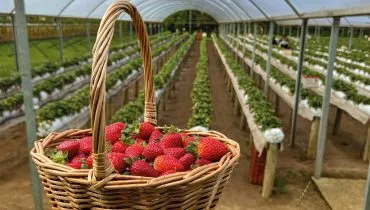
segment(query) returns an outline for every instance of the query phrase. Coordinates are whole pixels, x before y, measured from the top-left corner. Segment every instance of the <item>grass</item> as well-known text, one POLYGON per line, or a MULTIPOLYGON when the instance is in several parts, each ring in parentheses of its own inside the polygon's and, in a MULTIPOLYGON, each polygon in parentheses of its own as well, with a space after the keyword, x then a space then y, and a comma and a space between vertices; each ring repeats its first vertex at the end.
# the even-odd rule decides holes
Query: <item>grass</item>
MULTIPOLYGON (((34 40, 29 42, 31 65, 33 68, 47 62, 59 63, 60 60, 59 49, 59 43, 58 39, 47 39, 43 40, 34 40)), ((14 55, 14 45, 11 41, 10 43, 0 43, 0 78, 6 77, 11 75, 16 72, 16 63, 14 55)), ((63 43, 64 59, 68 60, 73 58, 82 56, 89 53, 86 37, 73 37, 71 38, 64 38, 63 43)), ((120 44, 120 40, 118 37, 114 37, 111 45, 114 46, 120 44)), ((91 41, 90 45, 92 49, 96 37, 91 37, 91 41)))

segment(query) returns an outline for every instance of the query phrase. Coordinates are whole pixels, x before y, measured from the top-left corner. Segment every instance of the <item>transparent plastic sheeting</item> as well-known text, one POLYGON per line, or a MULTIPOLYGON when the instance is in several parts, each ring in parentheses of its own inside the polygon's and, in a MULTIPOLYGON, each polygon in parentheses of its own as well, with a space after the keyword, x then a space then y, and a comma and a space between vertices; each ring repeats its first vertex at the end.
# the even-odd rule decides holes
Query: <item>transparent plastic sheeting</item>
MULTIPOLYGON (((219 22, 227 22, 265 20, 271 19, 276 20, 293 19, 298 18, 296 12, 304 17, 310 18, 315 16, 320 17, 330 16, 330 14, 341 15, 355 15, 370 14, 370 0, 271 0, 131 0, 137 7, 143 16, 144 20, 150 22, 160 22, 173 13, 184 10, 197 10, 207 13, 213 17, 219 22)), ((89 18, 100 19, 109 5, 116 0, 25 0, 26 15, 38 15, 83 18, 89 18)), ((14 10, 14 0, 0 0, 0 13, 9 14, 14 10)), ((367 17, 357 18, 348 17, 348 25, 368 25, 369 21, 367 17)), ((127 15, 121 15, 120 20, 131 20, 127 15)), ((294 21, 287 21, 286 24, 295 24, 300 22, 294 21)), ((331 24, 324 18, 323 23, 331 24)), ((316 21, 310 21, 312 25, 321 20, 316 21)))
MULTIPOLYGON (((340 22, 340 26, 345 27, 370 27, 370 16, 354 16, 352 17, 343 17, 340 22)), ((332 25, 333 18, 321 18, 319 19, 309 19, 308 21, 308 25, 317 26, 328 26, 332 25)), ((288 20, 286 21, 278 21, 276 22, 280 25, 293 26, 301 25, 302 21, 300 20, 288 20)))

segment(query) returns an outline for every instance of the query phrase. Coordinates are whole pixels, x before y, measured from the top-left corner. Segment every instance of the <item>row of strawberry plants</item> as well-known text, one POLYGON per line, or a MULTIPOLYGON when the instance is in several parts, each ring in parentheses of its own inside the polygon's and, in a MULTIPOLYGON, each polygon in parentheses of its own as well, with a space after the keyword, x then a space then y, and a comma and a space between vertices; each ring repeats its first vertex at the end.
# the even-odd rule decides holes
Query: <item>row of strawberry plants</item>
MULTIPOLYGON (((44 104, 52 98, 52 96, 55 96, 61 92, 61 90, 68 90, 72 91, 82 85, 87 83, 91 72, 91 65, 86 65, 78 70, 69 72, 56 76, 51 77, 45 80, 38 84, 33 88, 34 98, 34 104, 38 107, 43 104, 44 104)), ((22 93, 19 92, 11 96, 0 100, 0 113, 6 112, 3 117, 11 117, 11 111, 20 109, 22 107, 23 101, 22 93)), ((130 48, 127 50, 116 53, 110 57, 108 62, 112 67, 116 68, 119 66, 117 63, 123 64, 129 60, 129 57, 133 57, 137 56, 140 49, 135 47, 136 48, 130 48)), ((152 42, 152 44, 158 44, 163 39, 157 39, 152 42)))
MULTIPOLYGON (((60 125, 65 123, 72 119, 75 116, 80 114, 88 109, 89 99, 89 85, 87 85, 82 88, 73 94, 69 97, 62 100, 51 103, 48 104, 37 111, 37 116, 38 129, 39 133, 47 133, 60 127, 60 125)), ((126 82, 139 75, 139 72, 142 71, 142 58, 137 58, 132 60, 128 63, 116 71, 107 75, 106 89, 108 93, 114 87, 126 82)), ((165 44, 158 48, 154 49, 152 53, 153 57, 159 56, 160 54, 174 46, 186 37, 188 35, 184 34, 179 36, 178 36, 173 40, 165 44)))
MULTIPOLYGON (((41 79, 49 77, 52 74, 56 74, 60 72, 64 72, 66 69, 78 67, 81 65, 84 65, 90 62, 92 57, 91 53, 86 55, 62 62, 63 63, 46 63, 31 69, 33 81, 37 81, 41 79)), ((5 78, 0 78, 0 95, 6 93, 15 89, 19 88, 21 81, 21 74, 15 74, 5 78)), ((134 47, 138 44, 136 40, 132 40, 123 44, 111 47, 112 54, 117 53, 123 49, 130 47, 134 47)), ((166 36, 170 35, 170 32, 166 32, 161 36, 166 36)), ((153 38, 158 38, 157 34, 150 37, 153 38)))
POLYGON ((216 38, 216 42, 222 53, 226 59, 227 63, 237 80, 239 86, 244 92, 245 97, 245 101, 249 106, 251 110, 254 114, 255 121, 257 125, 259 125, 261 130, 264 131, 269 129, 278 128, 282 128, 282 121, 276 115, 272 106, 262 91, 260 91, 244 69, 238 62, 233 55, 227 48, 225 43, 218 38, 216 38))
MULTIPOLYGON (((370 105, 370 99, 366 96, 359 94, 355 86, 342 80, 338 79, 333 79, 333 84, 332 88, 335 90, 335 94, 339 97, 346 99, 359 106, 363 111, 368 112, 366 107, 370 105)), ((273 57, 281 63, 288 66, 289 69, 296 71, 297 69, 297 60, 292 60, 276 52, 273 52, 273 57)), ((325 84, 325 76, 324 74, 310 68, 305 65, 303 69, 303 74, 306 75, 319 77, 321 81, 320 85, 325 84)), ((266 47, 259 44, 257 44, 257 48, 266 55, 267 51, 266 47)), ((251 41, 248 42, 251 44, 251 41)))
MULTIPOLYGON (((287 75, 283 73, 278 69, 275 66, 271 65, 270 71, 270 75, 272 79, 277 84, 279 84, 283 91, 284 91, 290 94, 290 95, 294 95, 295 91, 295 80, 291 78, 287 75)), ((301 88, 301 98, 303 99, 301 102, 304 106, 310 109, 315 113, 319 114, 321 109, 322 103, 322 97, 319 95, 310 90, 301 88)), ((266 60, 262 57, 256 53, 255 56, 255 62, 264 72, 266 68, 266 60)), ((251 53, 252 53, 250 49, 246 47, 245 56, 246 58, 250 58, 252 57, 251 53)), ((256 48, 261 51, 264 50, 257 45, 256 44, 256 48)), ((311 73, 311 72, 306 72, 310 70, 305 68, 304 72, 307 73, 311 73)), ((313 73, 309 75, 315 74, 313 75, 319 75, 314 72, 312 72, 313 73)), ((239 49, 240 51, 241 46, 240 44, 239 49)), ((296 65, 295 67, 291 68, 295 69, 296 65)))
MULTIPOLYGON (((166 63, 161 69, 159 73, 154 77, 154 82, 156 98, 164 91, 164 89, 171 78, 174 72, 194 41, 194 36, 191 36, 176 52, 166 63)), ((138 97, 135 101, 130 102, 118 110, 112 117, 111 122, 117 122, 122 121, 130 124, 131 123, 137 120, 142 116, 144 109, 144 90, 141 90, 138 97)))
POLYGON ((192 90, 191 94, 192 102, 192 114, 188 122, 188 127, 191 128, 197 126, 201 126, 206 128, 210 128, 211 115, 212 111, 211 100, 211 91, 209 79, 208 68, 207 42, 207 39, 203 38, 200 44, 200 54, 198 62, 196 68, 196 77, 194 81, 192 90))

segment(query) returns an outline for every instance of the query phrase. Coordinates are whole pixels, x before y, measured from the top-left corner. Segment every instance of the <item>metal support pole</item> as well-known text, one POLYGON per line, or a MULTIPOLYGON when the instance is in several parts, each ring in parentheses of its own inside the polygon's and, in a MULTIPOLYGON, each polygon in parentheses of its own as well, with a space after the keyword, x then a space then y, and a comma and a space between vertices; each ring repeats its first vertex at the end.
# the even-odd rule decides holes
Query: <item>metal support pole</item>
POLYGON ((150 36, 151 35, 153 35, 153 27, 152 23, 149 23, 150 36))
POLYGON ((289 37, 291 37, 292 31, 292 27, 290 25, 289 30, 289 37))
POLYGON ((59 43, 60 60, 61 64, 62 63, 64 59, 63 44, 63 37, 62 30, 61 17, 58 17, 57 22, 58 31, 59 43))
POLYGON ((320 40, 320 31, 321 29, 319 25, 317 35, 317 41, 319 44, 320 40))
POLYGON ((89 20, 87 20, 86 25, 86 30, 87 44, 87 48, 89 52, 91 49, 91 43, 90 28, 90 24, 89 20))
POLYGON ((249 22, 248 25, 248 34, 252 33, 251 32, 251 22, 249 22))
POLYGON ((364 206, 363 210, 369 210, 370 208, 370 166, 369 164, 367 175, 367 181, 365 187, 365 197, 364 206))
MULTIPOLYGON (((253 38, 253 42, 252 57, 252 68, 254 68, 255 64, 255 60, 256 44, 257 28, 257 23, 254 23, 253 38)), ((252 70, 251 72, 253 72, 252 70)))
POLYGON ((133 27, 132 22, 131 20, 129 27, 130 36, 130 40, 134 39, 133 38, 133 27))
POLYGON ((157 33, 159 37, 160 35, 160 24, 158 22, 157 27, 157 33))
MULTIPOLYGON (((15 10, 15 25, 18 27, 15 27, 15 37, 17 45, 16 50, 18 58, 18 63, 19 69, 21 73, 21 80, 23 97, 26 128, 27 142, 28 149, 31 150, 33 147, 36 140, 36 121, 35 112, 32 99, 33 95, 32 80, 30 58, 29 48, 27 27, 25 11, 24 0, 14 0, 15 10)), ((30 166, 32 187, 32 192, 34 203, 34 209, 39 210, 43 210, 42 193, 41 184, 39 178, 38 173, 35 166, 29 157, 29 162, 30 166)))
POLYGON ((189 10, 189 34, 192 34, 192 12, 193 11, 189 10))
POLYGON ((281 26, 277 25, 277 33, 275 34, 279 35, 280 33, 280 27, 281 26))
POLYGON ((18 58, 16 50, 17 46, 15 34, 15 18, 13 14, 11 16, 12 25, 13 41, 14 48, 13 51, 14 49, 14 54, 16 66, 17 71, 19 72, 18 62, 18 58))
POLYGON ((246 38, 247 34, 247 23, 244 23, 243 38, 241 41, 243 44, 242 53, 243 51, 243 59, 244 57, 244 56, 246 48, 245 44, 247 43, 244 43, 244 39, 246 38))
POLYGON ((296 39, 300 38, 299 37, 299 28, 297 26, 296 35, 296 39))
POLYGON ((265 82, 264 91, 265 96, 269 95, 268 94, 269 81, 270 75, 271 63, 271 59, 273 44, 274 26, 274 22, 271 21, 270 23, 269 34, 269 42, 268 57, 266 67, 266 78, 265 82))
POLYGON ((353 36, 354 30, 352 26, 350 29, 349 45, 349 49, 353 48, 352 47, 353 36))
POLYGON ((120 21, 119 24, 119 32, 120 42, 123 43, 123 32, 122 25, 122 21, 120 21))
POLYGON ((285 26, 283 24, 283 34, 281 35, 285 36, 285 26))
POLYGON ((336 51, 338 38, 339 30, 340 17, 334 17, 331 33, 329 51, 327 73, 325 84, 325 92, 323 100, 322 109, 322 113, 319 132, 315 165, 315 169, 314 174, 315 178, 319 178, 321 177, 323 162, 325 146, 327 129, 328 116, 329 110, 331 91, 333 75, 334 64, 336 56, 336 51))
POLYGON ((301 30, 299 54, 298 66, 296 78, 295 89, 294 97, 295 99, 293 110, 292 120, 291 127, 290 144, 291 148, 294 148, 296 132, 296 126, 298 114, 298 108, 300 100, 301 86, 301 82, 303 67, 304 56, 305 48, 306 38, 307 19, 303 19, 302 22, 301 30))

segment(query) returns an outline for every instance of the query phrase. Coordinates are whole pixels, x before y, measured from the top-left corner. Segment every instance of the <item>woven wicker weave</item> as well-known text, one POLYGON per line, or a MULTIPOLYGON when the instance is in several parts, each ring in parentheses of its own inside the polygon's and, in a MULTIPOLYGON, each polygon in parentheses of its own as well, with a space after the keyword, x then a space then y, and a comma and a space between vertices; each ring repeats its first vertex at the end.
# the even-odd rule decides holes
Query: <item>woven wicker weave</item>
POLYGON ((239 145, 222 134, 214 131, 205 132, 191 131, 184 131, 190 134, 205 136, 211 136, 224 142, 231 151, 218 162, 206 165, 187 172, 180 172, 156 178, 144 177, 118 174, 107 160, 105 149, 105 91, 106 69, 109 47, 114 31, 114 23, 123 11, 127 12, 132 18, 141 45, 144 68, 145 92, 145 100, 144 121, 156 124, 156 108, 154 102, 154 92, 151 53, 150 45, 145 26, 140 15, 134 6, 127 1, 118 0, 114 2, 107 10, 102 20, 98 31, 97 38, 93 51, 93 58, 90 97, 91 123, 93 129, 74 129, 59 133, 52 133, 43 139, 36 141, 31 153, 32 158, 38 169, 42 183, 53 209, 180 209, 209 209, 214 208, 223 190, 240 155, 239 145), (94 162, 93 169, 74 169, 70 167, 52 162, 45 154, 45 150, 54 148, 61 142, 67 140, 77 140, 86 135, 93 135, 93 154, 94 162))

